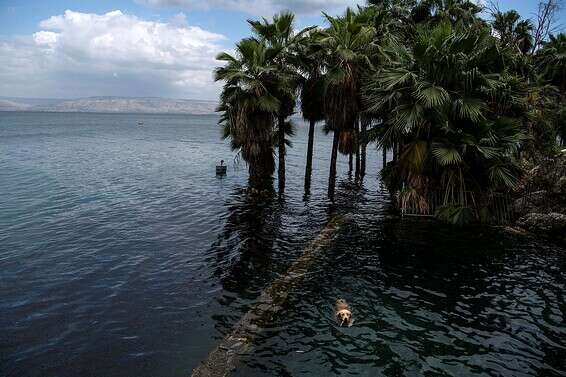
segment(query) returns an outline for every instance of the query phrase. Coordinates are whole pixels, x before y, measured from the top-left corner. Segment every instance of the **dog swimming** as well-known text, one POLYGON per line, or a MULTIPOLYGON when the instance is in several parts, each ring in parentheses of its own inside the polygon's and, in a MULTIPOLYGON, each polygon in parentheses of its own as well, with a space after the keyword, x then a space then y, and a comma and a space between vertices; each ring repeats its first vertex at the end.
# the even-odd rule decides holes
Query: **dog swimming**
POLYGON ((345 323, 349 328, 353 323, 353 318, 351 309, 348 303, 343 299, 337 299, 335 307, 335 317, 342 327, 345 323))

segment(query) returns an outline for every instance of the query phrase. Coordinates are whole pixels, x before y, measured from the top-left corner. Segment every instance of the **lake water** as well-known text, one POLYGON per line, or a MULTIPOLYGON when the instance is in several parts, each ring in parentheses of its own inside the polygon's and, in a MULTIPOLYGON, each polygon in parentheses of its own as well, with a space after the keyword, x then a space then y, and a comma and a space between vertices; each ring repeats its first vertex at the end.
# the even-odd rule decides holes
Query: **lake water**
POLYGON ((263 289, 286 270, 337 211, 349 218, 330 247, 321 254, 309 273, 293 286, 283 308, 254 340, 250 352, 242 355, 233 376, 314 376, 325 375, 392 376, 448 375, 507 376, 566 376, 566 249, 546 242, 509 235, 495 229, 458 230, 425 220, 402 220, 391 213, 389 196, 381 187, 378 176, 382 158, 373 147, 368 148, 368 172, 362 188, 355 188, 347 174, 347 158, 340 157, 336 205, 327 201, 326 190, 331 138, 316 130, 312 194, 304 198, 303 183, 307 128, 300 121, 287 159, 287 195, 255 202, 244 193, 248 176, 244 163, 237 164, 227 142, 221 139, 216 116, 0 113, 0 376, 188 376, 251 307, 263 289), (355 326, 339 328, 335 322, 332 306, 337 297, 349 300, 354 310, 355 326), (221 158, 229 162, 227 177, 215 178, 214 167, 221 158))

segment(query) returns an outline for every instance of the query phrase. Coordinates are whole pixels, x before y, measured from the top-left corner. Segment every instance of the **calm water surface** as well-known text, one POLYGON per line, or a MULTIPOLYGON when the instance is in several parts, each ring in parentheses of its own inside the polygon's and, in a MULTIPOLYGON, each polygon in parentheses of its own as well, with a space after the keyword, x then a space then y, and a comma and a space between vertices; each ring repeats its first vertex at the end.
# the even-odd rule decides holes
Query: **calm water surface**
POLYGON ((255 340, 251 353, 242 355, 234 376, 317 376, 321 375, 396 376, 476 375, 481 376, 566 376, 566 250, 550 243, 506 235, 494 229, 460 231, 426 221, 400 220, 391 214, 389 196, 381 189, 377 174, 382 158, 370 147, 368 173, 362 189, 355 189, 348 178, 346 158, 340 161, 337 206, 327 202, 325 192, 331 139, 319 130, 316 135, 312 194, 305 199, 302 189, 307 129, 300 123, 288 159, 287 196, 254 201, 244 194, 247 177, 245 165, 233 164, 234 155, 220 135, 215 116, 173 116, 86 114, 0 113, 0 376, 187 376, 253 304, 263 288, 284 272, 336 212, 347 212, 349 220, 331 247, 321 255, 307 276, 294 286, 284 307, 255 340), (351 328, 337 328, 331 306, 337 297, 346 298, 354 307, 355 323, 351 328), (220 158, 230 163, 227 178, 214 177, 214 166, 220 158))

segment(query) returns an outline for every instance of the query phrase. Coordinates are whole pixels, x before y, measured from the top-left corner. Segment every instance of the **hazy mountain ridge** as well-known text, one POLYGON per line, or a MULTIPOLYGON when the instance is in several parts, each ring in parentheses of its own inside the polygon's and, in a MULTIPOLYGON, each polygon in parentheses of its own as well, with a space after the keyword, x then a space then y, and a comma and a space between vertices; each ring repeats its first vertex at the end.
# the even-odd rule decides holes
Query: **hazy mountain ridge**
POLYGON ((0 111, 24 111, 29 109, 30 105, 28 104, 20 103, 4 99, 0 99, 0 111))
POLYGON ((20 98, 0 97, 0 111, 34 111, 57 112, 97 112, 120 113, 151 113, 174 114, 194 114, 199 115, 214 114, 217 106, 217 102, 213 101, 192 100, 186 99, 172 99, 152 97, 90 97, 86 98, 61 100, 52 99, 30 99, 20 98))

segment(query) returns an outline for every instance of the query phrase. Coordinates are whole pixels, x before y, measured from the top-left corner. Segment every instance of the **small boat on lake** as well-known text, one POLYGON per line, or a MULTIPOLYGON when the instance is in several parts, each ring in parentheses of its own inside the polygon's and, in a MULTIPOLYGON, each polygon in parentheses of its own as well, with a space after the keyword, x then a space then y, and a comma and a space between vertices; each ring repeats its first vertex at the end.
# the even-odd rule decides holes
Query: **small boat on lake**
POLYGON ((227 167, 228 166, 224 165, 224 160, 221 160, 220 165, 217 165, 216 168, 216 173, 217 177, 219 175, 221 176, 226 175, 227 171, 227 167))
POLYGON ((144 124, 144 122, 142 121, 138 121, 137 124, 139 126, 143 126, 144 124))

